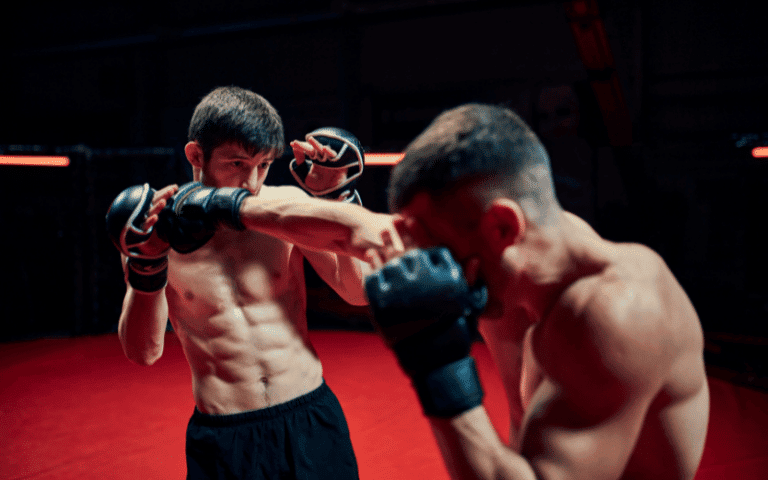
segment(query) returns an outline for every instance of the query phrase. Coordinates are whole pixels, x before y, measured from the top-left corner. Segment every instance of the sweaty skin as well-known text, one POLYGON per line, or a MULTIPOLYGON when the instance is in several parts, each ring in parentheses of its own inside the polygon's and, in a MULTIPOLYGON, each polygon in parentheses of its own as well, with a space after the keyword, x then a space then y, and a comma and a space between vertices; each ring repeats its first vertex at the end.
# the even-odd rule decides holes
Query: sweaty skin
MULTIPOLYGON (((489 305, 478 326, 498 368, 509 400, 511 431, 507 446, 498 438, 482 405, 449 420, 429 419, 453 478, 556 479, 693 479, 703 451, 709 413, 709 395, 703 359, 703 332, 691 302, 660 256, 642 245, 612 243, 601 238, 582 219, 563 211, 555 227, 529 225, 515 228, 515 221, 493 223, 467 190, 460 190, 436 203, 423 194, 402 210, 405 224, 418 225, 419 233, 410 236, 419 246, 446 245, 466 268, 474 263, 489 287, 489 305), (497 250, 495 241, 517 228, 519 237, 497 250), (474 223, 456 218, 483 218, 474 223)), ((500 201, 491 217, 512 218, 523 226, 522 216, 511 215, 510 202, 500 201)))

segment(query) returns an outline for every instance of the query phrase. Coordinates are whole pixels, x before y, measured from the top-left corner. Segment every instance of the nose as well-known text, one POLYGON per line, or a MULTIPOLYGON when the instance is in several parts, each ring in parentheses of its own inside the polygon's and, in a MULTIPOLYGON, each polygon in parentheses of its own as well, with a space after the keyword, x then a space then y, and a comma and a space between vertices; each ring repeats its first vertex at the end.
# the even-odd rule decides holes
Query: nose
POLYGON ((259 188, 260 183, 259 172, 258 168, 251 169, 246 178, 243 182, 242 187, 250 191, 251 193, 256 194, 259 188))

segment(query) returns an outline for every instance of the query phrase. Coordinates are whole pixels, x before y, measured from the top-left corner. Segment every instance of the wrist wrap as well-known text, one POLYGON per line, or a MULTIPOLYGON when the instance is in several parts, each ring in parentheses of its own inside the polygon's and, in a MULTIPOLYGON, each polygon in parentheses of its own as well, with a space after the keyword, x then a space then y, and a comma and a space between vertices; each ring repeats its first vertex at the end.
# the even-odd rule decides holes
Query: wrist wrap
POLYGON ((156 259, 137 258, 135 257, 126 259, 126 280, 135 290, 147 293, 157 292, 167 285, 167 278, 168 262, 167 255, 156 259))
POLYGON ((419 398, 425 415, 440 418, 450 418, 482 404, 484 394, 474 359, 469 356, 438 368, 421 377, 412 377, 412 382, 419 398))

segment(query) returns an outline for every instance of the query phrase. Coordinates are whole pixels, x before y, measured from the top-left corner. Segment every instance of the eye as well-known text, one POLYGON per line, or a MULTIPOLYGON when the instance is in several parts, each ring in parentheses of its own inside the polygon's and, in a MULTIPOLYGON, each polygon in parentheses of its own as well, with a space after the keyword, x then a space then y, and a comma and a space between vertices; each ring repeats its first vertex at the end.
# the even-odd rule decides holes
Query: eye
POLYGON ((266 169, 271 165, 269 162, 262 162, 259 166, 259 168, 266 169))
POLYGON ((238 168, 242 166, 243 164, 243 162, 239 160, 236 160, 230 163, 234 167, 238 168))

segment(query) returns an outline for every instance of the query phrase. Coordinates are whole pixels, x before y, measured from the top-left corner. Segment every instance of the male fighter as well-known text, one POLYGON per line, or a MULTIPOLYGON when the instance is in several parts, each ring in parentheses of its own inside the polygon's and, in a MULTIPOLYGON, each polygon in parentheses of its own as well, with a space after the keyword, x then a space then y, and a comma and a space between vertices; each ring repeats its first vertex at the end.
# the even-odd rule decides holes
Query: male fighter
MULTIPOLYGON (((195 409, 188 426, 186 445, 188 478, 306 478, 335 479, 358 478, 357 466, 343 412, 334 394, 323 381, 322 365, 308 339, 303 259, 307 259, 321 277, 344 299, 352 304, 366 304, 361 275, 371 267, 361 260, 382 262, 372 256, 388 244, 394 251, 403 251, 390 216, 375 214, 355 204, 312 198, 297 187, 263 185, 270 167, 284 149, 283 126, 277 111, 261 96, 236 86, 214 89, 196 107, 189 128, 189 142, 184 149, 196 180, 179 188, 172 185, 153 193, 148 185, 129 188, 116 199, 106 217, 110 234, 123 255, 128 285, 119 322, 119 337, 127 356, 138 364, 151 365, 161 356, 168 319, 179 339, 191 369, 195 409)), ((330 135, 310 135, 306 141, 292 143, 296 156, 320 162, 339 160, 330 144, 346 145, 349 154, 363 158, 358 142, 347 132, 336 130, 330 135)), ((315 167, 315 184, 324 187, 320 170, 315 167)))
POLYGON ((709 398, 703 358, 703 333, 691 302, 660 256, 643 245, 614 243, 601 238, 586 222, 561 209, 555 195, 547 153, 529 127, 509 109, 469 103, 443 113, 412 143, 390 177, 389 207, 400 214, 403 239, 431 249, 416 249, 394 259, 365 281, 376 324, 411 378, 453 478, 524 479, 693 479, 702 454, 708 424, 709 398), (505 385, 512 422, 508 446, 498 438, 482 405, 482 390, 469 352, 472 320, 485 304, 485 284, 488 302, 477 326, 493 357, 505 385))

